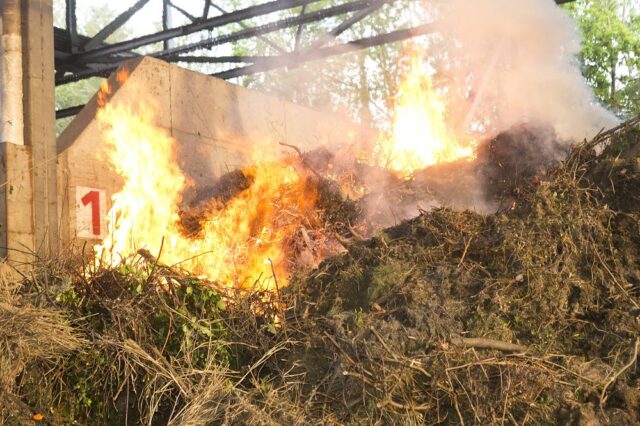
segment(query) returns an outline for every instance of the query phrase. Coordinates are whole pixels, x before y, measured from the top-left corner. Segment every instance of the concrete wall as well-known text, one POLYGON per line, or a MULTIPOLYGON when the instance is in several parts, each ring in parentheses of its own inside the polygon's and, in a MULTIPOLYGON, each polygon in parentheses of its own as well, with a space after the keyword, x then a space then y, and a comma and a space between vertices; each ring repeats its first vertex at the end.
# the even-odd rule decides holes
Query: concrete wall
POLYGON ((7 259, 15 266, 27 268, 34 260, 34 256, 45 258, 56 253, 58 246, 58 211, 57 206, 54 77, 54 49, 52 0, 7 0, 0 3, 0 11, 2 15, 2 72, 0 76, 1 133, 0 148, 0 258, 7 259))
POLYGON ((1 241, 7 245, 2 247, 2 257, 8 258, 14 266, 21 267, 33 262, 33 255, 35 251, 33 207, 33 176, 31 167, 32 161, 32 150, 30 146, 18 145, 11 143, 0 143, 0 188, 0 212, 2 212, 2 223, 0 227, 1 241))
MULTIPOLYGON (((143 58, 126 64, 131 76, 120 86, 112 75, 110 83, 116 88, 109 102, 137 104, 142 101, 151 101, 157 105, 156 124, 169 132, 177 142, 178 161, 182 169, 195 181, 196 187, 210 186, 221 174, 250 163, 255 146, 271 150, 283 150, 277 143, 282 142, 294 145, 306 150, 326 144, 340 144, 371 137, 371 131, 337 116, 303 107, 202 74, 184 69, 155 59, 143 58)), ((108 210, 111 195, 121 187, 123 181, 104 163, 104 143, 95 118, 97 103, 95 97, 80 113, 58 139, 58 201, 63 241, 95 241, 95 238, 83 238, 80 234, 87 236, 86 219, 77 220, 87 214, 87 207, 77 206, 78 188, 91 188, 103 190, 107 200, 103 209, 108 210)))

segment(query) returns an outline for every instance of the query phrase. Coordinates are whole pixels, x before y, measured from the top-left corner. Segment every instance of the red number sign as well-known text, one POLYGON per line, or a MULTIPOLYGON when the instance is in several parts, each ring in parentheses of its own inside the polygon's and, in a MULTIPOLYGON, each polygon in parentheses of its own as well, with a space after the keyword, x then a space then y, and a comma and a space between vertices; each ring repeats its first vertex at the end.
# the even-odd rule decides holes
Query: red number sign
POLYGON ((81 186, 77 186, 75 195, 76 221, 76 236, 92 240, 104 238, 105 237, 107 225, 105 220, 107 215, 107 208, 106 203, 108 198, 105 190, 101 189, 81 186))
POLYGON ((100 193, 97 191, 91 191, 84 195, 81 200, 84 206, 91 204, 91 213, 92 233, 98 237, 101 233, 101 228, 100 205, 100 193))

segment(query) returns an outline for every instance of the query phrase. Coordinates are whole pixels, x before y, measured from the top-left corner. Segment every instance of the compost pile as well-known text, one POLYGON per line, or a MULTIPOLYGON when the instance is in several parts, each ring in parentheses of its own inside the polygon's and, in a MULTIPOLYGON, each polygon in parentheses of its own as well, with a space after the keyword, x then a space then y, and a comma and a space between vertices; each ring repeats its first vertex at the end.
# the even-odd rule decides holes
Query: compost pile
MULTIPOLYGON (((640 421, 640 368, 638 364, 640 318, 640 120, 634 120, 573 148, 565 161, 520 182, 501 211, 491 215, 437 208, 364 239, 348 225, 335 231, 347 251, 293 277, 289 286, 270 293, 223 289, 167 266, 145 251, 116 268, 102 268, 73 257, 41 262, 34 273, 24 277, 4 268, 0 293, 0 412, 5 424, 23 424, 31 419, 47 424, 89 423, 102 424, 491 424, 495 423, 636 424, 640 421)), ((326 197, 326 211, 333 202, 335 215, 356 211, 340 197, 326 197)))

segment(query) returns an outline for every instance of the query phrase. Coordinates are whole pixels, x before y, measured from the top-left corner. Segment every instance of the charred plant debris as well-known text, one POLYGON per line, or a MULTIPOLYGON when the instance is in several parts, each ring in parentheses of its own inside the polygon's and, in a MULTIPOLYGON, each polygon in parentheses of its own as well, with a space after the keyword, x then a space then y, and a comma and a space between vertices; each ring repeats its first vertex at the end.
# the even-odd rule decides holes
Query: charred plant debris
MULTIPOLYGON (((541 179, 539 165, 526 163, 527 177, 518 174, 517 191, 499 186, 509 175, 499 171, 487 177, 511 198, 507 207, 492 215, 438 208, 361 240, 348 232, 360 210, 329 186, 323 205, 327 220, 345 223, 335 229, 347 251, 293 277, 289 286, 274 293, 241 292, 220 288, 162 264, 162 260, 144 252, 117 268, 101 268, 71 258, 35 265, 33 274, 22 276, 4 269, 0 294, 0 413, 5 424, 22 424, 36 420, 46 424, 366 424, 637 424, 640 420, 640 395, 638 358, 640 327, 640 120, 634 120, 573 148, 565 161, 546 168, 541 179)), ((487 156, 503 158, 496 146, 487 156)))

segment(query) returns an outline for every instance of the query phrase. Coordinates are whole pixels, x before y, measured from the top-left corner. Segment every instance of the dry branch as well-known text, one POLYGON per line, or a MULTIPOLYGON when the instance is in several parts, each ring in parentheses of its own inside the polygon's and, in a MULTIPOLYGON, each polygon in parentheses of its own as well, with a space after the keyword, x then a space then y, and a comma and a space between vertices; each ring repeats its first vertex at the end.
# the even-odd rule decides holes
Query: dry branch
POLYGON ((459 346, 480 349, 489 349, 507 352, 526 352, 528 348, 522 345, 485 338, 471 338, 455 337, 450 340, 454 345, 459 346))

